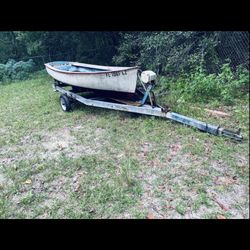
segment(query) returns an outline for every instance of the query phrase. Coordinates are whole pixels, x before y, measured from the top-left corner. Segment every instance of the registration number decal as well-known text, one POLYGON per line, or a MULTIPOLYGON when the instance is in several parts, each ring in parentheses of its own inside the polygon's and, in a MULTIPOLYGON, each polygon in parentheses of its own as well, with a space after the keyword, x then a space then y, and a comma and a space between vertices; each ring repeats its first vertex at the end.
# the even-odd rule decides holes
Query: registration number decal
POLYGON ((127 75, 127 72, 124 70, 125 71, 113 72, 106 73, 106 77, 114 77, 122 75, 127 75))

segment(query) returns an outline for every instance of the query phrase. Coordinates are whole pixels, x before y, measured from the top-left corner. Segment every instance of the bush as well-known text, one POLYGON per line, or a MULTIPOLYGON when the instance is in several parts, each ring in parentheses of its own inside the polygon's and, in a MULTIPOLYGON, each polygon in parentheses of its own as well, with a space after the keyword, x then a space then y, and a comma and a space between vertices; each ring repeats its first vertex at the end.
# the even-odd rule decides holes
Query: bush
POLYGON ((5 73, 5 65, 4 64, 0 64, 0 81, 1 83, 4 79, 3 80, 5 73))
POLYGON ((212 101, 218 101, 223 103, 227 105, 233 104, 235 99, 243 95, 248 92, 249 86, 249 71, 241 66, 237 69, 235 73, 232 72, 228 62, 221 67, 219 74, 210 74, 206 73, 202 66, 198 66, 194 72, 188 75, 184 75, 177 80, 170 81, 166 82, 166 78, 162 78, 160 81, 162 86, 160 92, 164 93, 169 92, 174 96, 177 103, 192 102, 201 102, 206 103, 212 101))
POLYGON ((30 73, 34 72, 35 65, 32 59, 28 60, 27 62, 21 61, 17 62, 13 59, 9 59, 7 63, 5 64, 0 64, 0 82, 9 82, 15 80, 24 80, 28 78, 30 73))

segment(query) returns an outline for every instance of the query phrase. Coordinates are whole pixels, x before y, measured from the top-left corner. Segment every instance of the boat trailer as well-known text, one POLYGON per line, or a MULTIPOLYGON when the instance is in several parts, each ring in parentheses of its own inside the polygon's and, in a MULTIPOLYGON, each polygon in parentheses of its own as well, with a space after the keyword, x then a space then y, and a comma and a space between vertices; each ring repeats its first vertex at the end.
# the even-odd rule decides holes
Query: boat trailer
POLYGON ((155 84, 154 81, 149 82, 148 86, 143 85, 143 89, 136 88, 136 94, 123 93, 104 91, 93 91, 93 89, 88 89, 77 87, 60 82, 55 80, 53 87, 54 91, 61 93, 60 102, 62 110, 66 112, 71 110, 71 103, 75 100, 85 105, 89 106, 129 112, 160 117, 169 119, 173 121, 181 123, 189 126, 194 127, 202 131, 215 135, 221 136, 225 136, 235 140, 240 141, 243 139, 240 129, 236 132, 228 130, 219 126, 220 125, 214 125, 191 118, 185 116, 171 111, 168 107, 166 108, 162 107, 156 103, 155 97, 152 91, 155 84), (73 88, 70 90, 64 89, 68 86, 73 88))

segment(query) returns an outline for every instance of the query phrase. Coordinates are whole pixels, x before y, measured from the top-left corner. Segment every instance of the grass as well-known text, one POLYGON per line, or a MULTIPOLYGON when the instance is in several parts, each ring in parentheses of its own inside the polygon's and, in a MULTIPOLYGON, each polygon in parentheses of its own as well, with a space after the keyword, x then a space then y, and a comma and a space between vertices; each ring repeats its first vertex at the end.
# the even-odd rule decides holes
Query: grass
MULTIPOLYGON (((171 108, 175 111, 205 121, 231 128, 241 127, 245 140, 241 143, 236 143, 226 138, 213 136, 179 124, 163 119, 115 111, 76 105, 73 112, 67 113, 62 112, 59 103, 59 94, 54 92, 51 87, 52 79, 43 72, 35 74, 30 80, 1 85, 0 115, 0 218, 146 218, 150 214, 157 218, 217 218, 218 214, 230 218, 249 218, 249 103, 247 99, 237 101, 235 106, 215 106, 231 115, 227 118, 213 117, 204 111, 204 108, 214 108, 212 103, 208 105, 199 105, 200 109, 193 109, 191 104, 180 104, 171 108)), ((158 101, 162 104, 169 104, 162 96, 158 101)))

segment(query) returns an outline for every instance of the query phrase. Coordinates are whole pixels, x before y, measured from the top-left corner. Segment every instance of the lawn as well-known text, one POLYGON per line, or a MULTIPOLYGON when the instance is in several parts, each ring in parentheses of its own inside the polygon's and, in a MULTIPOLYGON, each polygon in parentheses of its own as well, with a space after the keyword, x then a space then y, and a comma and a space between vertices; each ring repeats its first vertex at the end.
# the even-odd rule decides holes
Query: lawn
POLYGON ((180 105, 171 109, 185 115, 215 124, 220 124, 230 129, 241 127, 245 141, 238 143, 226 138, 210 135, 189 127, 163 119, 115 111, 76 105, 73 112, 62 112, 59 102, 59 94, 52 90, 52 79, 41 71, 28 80, 0 85, 0 218, 141 218, 249 218, 249 103, 247 99, 237 101, 234 106, 221 106, 216 108, 231 115, 225 118, 212 116, 204 108, 214 109, 213 105, 199 105, 200 110, 190 104, 180 105))

